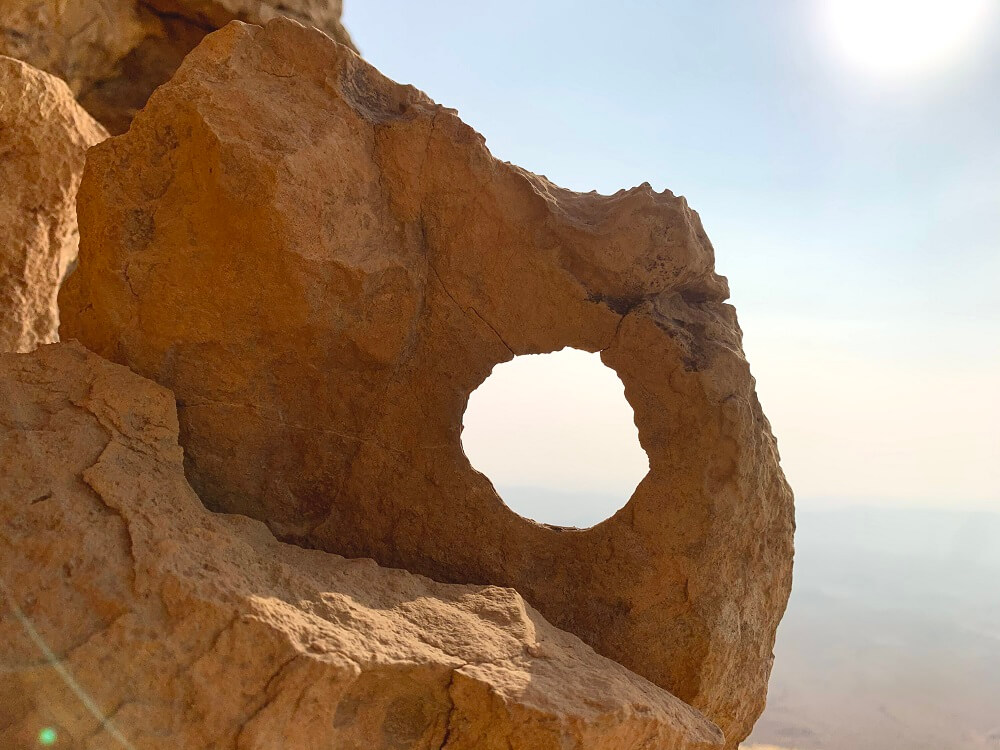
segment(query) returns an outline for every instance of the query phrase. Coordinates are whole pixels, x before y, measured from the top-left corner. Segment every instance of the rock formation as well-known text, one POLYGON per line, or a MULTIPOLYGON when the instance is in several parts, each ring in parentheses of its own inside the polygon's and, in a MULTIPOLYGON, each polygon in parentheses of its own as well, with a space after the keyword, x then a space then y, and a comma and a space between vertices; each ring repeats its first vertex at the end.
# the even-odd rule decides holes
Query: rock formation
POLYGON ((81 265, 62 292, 63 334, 175 391, 188 477, 209 508, 260 518, 285 540, 403 568, 443 581, 513 586, 549 620, 709 715, 735 747, 763 708, 774 635, 789 593, 792 550, 792 499, 741 348, 741 333, 701 223, 684 199, 643 186, 609 196, 573 193, 490 155, 481 136, 416 89, 390 82, 346 48, 287 19, 260 28, 235 22, 206 38, 135 119, 128 134, 91 150, 80 195, 81 265), (467 398, 499 361, 569 346, 597 352, 624 382, 651 471, 617 515, 588 530, 552 528, 516 516, 465 458, 460 437, 467 398))
POLYGON ((0 747, 34 749, 40 728, 50 727, 66 748, 221 748, 377 750, 570 750, 705 750, 722 747, 722 733, 697 711, 550 625, 511 589, 441 584, 398 570, 278 543, 259 521, 207 512, 184 479, 173 396, 168 391, 73 344, 56 344, 29 355, 0 355, 0 665, 0 747))
POLYGON ((59 285, 77 256, 79 238, 75 210, 75 196, 83 171, 85 149, 107 137, 107 133, 78 105, 64 82, 16 60, 0 56, 0 351, 28 352, 41 344, 57 340, 58 316, 56 297, 59 285))
POLYGON ((135 112, 142 107, 153 90, 171 77, 182 59, 208 33, 236 19, 259 24, 283 14, 308 25, 315 25, 341 43, 351 45, 350 38, 340 22, 342 0, 73 0, 4 0, 0 5, 0 54, 16 57, 66 80, 85 108, 114 134, 125 132, 135 112))

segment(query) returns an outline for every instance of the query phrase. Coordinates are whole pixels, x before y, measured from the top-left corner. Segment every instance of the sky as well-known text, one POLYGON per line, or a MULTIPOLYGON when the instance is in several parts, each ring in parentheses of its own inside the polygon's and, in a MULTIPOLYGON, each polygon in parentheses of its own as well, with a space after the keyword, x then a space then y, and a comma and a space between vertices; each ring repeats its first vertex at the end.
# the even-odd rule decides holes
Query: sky
MULTIPOLYGON (((743 343, 801 508, 860 504, 1000 509, 1000 98, 1000 4, 992 0, 701 0, 600 3, 583 0, 414 3, 410 0, 347 0, 344 19, 363 55, 389 77, 416 86, 452 108, 486 137, 491 152, 572 189, 608 193, 645 182, 684 195, 700 214, 716 249, 717 270, 728 277, 745 336, 743 343)), ((606 491, 624 503, 637 481, 631 415, 619 387, 587 369, 587 355, 552 360, 547 377, 524 357, 501 367, 473 397, 466 418, 465 450, 497 486, 606 491), (546 423, 517 429, 550 382, 575 383, 561 405, 547 398, 546 423), (586 413, 598 414, 620 439, 611 454, 593 449, 599 432, 576 424, 586 413), (521 367, 535 368, 532 376, 502 374, 521 367), (494 380, 514 384, 504 394, 494 380)))

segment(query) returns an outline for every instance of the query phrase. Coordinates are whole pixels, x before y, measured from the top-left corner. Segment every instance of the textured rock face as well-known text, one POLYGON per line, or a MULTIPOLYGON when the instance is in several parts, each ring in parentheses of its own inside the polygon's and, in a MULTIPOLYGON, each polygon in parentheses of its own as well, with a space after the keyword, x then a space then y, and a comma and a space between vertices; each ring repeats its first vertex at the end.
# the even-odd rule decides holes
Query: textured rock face
POLYGON ((439 580, 513 586, 550 621, 704 711, 723 728, 731 745, 746 735, 763 706, 774 635, 789 593, 792 550, 792 499, 742 351, 736 318, 699 219, 683 199, 643 186, 609 196, 573 193, 489 155, 481 136, 415 89, 391 83, 347 49, 288 20, 258 28, 236 23, 206 38, 136 119, 129 133, 91 150, 81 192, 82 264, 62 291, 63 334, 175 390, 189 479, 208 506, 265 520, 281 538, 426 574, 439 580), (536 524, 511 512, 461 451, 462 418, 468 397, 497 364, 519 354, 548 352, 567 346, 598 352, 624 382, 651 469, 624 509, 593 529, 569 531, 536 524))
POLYGON ((511 589, 440 584, 400 571, 278 543, 260 522, 206 512, 184 478, 173 397, 168 391, 73 344, 56 344, 29 355, 0 355, 0 747, 24 750, 37 747, 38 729, 52 726, 64 748, 196 748, 450 750, 705 750, 722 746, 721 731, 672 695, 595 653, 576 638, 553 628, 511 589))
POLYGON ((208 33, 236 19, 260 24, 282 14, 316 26, 343 44, 352 44, 340 21, 342 3, 338 0, 284 0, 275 3, 258 0, 3 0, 0 4, 0 54, 16 57, 66 80, 84 107, 113 133, 125 132, 134 114, 157 86, 169 79, 185 55, 208 33))
POLYGON ((24 352, 57 339, 58 317, 56 298, 59 285, 77 255, 79 238, 75 209, 75 197, 83 171, 85 149, 107 137, 107 133, 78 105, 64 82, 16 60, 0 56, 0 351, 24 352))

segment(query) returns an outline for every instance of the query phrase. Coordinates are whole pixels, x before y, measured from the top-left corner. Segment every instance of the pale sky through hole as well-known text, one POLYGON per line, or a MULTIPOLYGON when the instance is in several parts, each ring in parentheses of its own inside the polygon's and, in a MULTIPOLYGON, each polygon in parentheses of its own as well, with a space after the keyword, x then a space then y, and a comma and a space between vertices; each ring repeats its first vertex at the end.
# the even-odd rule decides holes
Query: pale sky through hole
POLYGON ((515 512, 538 521, 560 525, 590 526, 608 517, 625 504, 649 469, 648 458, 639 443, 633 410, 625 398, 623 384, 614 371, 603 364, 598 354, 567 348, 554 353, 522 356, 496 366, 488 379, 471 396, 463 421, 463 447, 473 466, 489 477, 503 499, 515 512))

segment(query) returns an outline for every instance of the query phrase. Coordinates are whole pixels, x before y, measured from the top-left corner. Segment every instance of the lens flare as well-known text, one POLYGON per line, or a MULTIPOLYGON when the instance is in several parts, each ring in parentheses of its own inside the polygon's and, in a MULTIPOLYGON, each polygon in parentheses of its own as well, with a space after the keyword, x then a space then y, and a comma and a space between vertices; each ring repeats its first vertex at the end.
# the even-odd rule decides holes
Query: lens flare
MULTIPOLYGON (((80 700, 86 709, 93 715, 108 734, 125 750, 136 750, 129 740, 119 731, 110 718, 103 715, 98 705, 76 680, 60 658, 56 656, 43 637, 12 596, 2 576, 0 576, 0 601, 4 602, 21 624, 25 632, 42 654, 47 662, 80 700)), ((57 740, 56 730, 49 726, 40 731, 38 738, 40 744, 45 745, 45 740, 52 732, 50 745, 57 740)))
POLYGON ((58 733, 53 727, 46 727, 41 729, 38 735, 38 744, 45 747, 51 746, 55 744, 58 738, 58 733))
POLYGON ((890 77, 931 71, 956 62, 969 52, 992 12, 995 0, 822 0, 822 22, 830 37, 836 52, 852 67, 865 72, 890 77))

